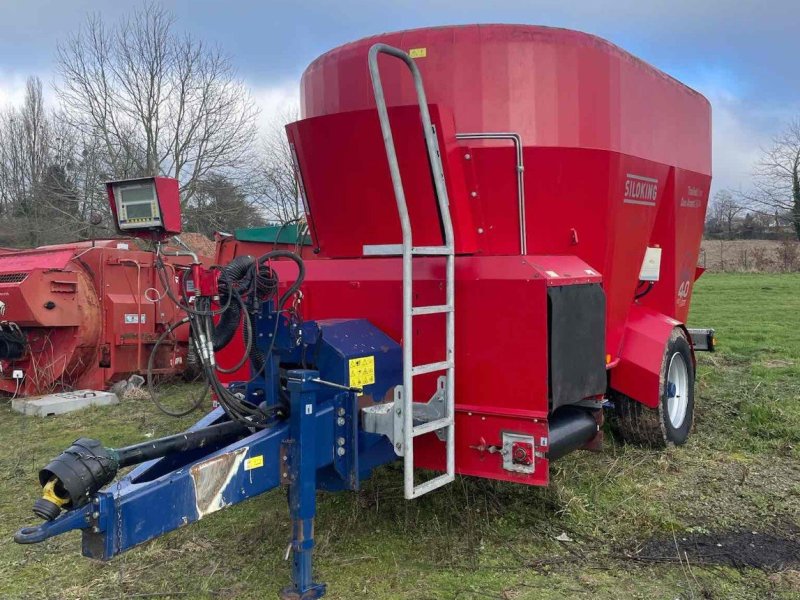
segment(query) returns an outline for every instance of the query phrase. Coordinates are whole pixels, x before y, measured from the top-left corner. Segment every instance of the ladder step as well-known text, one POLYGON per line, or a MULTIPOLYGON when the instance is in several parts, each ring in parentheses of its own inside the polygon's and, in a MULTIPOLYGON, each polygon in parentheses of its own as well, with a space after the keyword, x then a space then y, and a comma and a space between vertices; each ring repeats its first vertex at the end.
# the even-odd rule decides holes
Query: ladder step
POLYGON ((449 417, 444 417, 442 418, 427 422, 413 427, 412 437, 416 437, 450 426, 453 420, 449 417))
POLYGON ((441 371, 452 368, 453 364, 452 361, 442 361, 440 362, 430 363, 416 366, 412 367, 412 376, 441 371))
POLYGON ((454 474, 445 473, 414 487, 411 498, 415 498, 441 487, 454 481, 454 474))
POLYGON ((364 256, 377 256, 402 255, 402 244, 376 244, 374 245, 362 245, 362 252, 364 256))
POLYGON ((412 254, 417 255, 425 256, 426 255, 448 255, 453 254, 452 248, 448 246, 419 246, 412 248, 412 254))
MULTIPOLYGON (((403 251, 402 244, 377 244, 373 245, 362 245, 362 254, 365 256, 393 256, 402 255, 403 251)), ((453 248, 446 245, 444 246, 419 246, 411 248, 411 253, 418 256, 449 255, 453 254, 453 248)))
POLYGON ((428 306, 412 307, 412 315, 416 316, 417 315, 435 314, 442 313, 448 313, 453 311, 453 307, 449 305, 432 305, 428 306))

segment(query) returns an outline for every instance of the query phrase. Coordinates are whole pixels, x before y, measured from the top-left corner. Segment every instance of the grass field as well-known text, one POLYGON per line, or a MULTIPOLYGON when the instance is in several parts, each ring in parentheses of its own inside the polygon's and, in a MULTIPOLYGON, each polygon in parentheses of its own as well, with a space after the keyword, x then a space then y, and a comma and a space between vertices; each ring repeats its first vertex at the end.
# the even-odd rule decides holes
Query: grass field
MULTIPOLYGON (((383 468, 358 494, 319 495, 317 578, 329 584, 329 599, 490 599, 507 600, 564 598, 679 599, 756 599, 800 597, 800 342, 800 275, 708 275, 697 284, 690 325, 716 327, 720 351, 700 356, 695 431, 688 444, 662 453, 616 444, 609 438, 603 453, 575 453, 554 464, 551 487, 540 489, 462 478, 444 490, 407 503, 402 497, 402 475, 396 467, 383 468), (762 568, 743 566, 763 562, 762 568)), ((80 435, 100 438, 109 445, 121 445, 175 431, 195 420, 162 418, 148 402, 129 401, 115 407, 42 420, 18 416, 2 401, 0 415, 0 598, 271 598, 288 580, 288 563, 283 560, 289 534, 284 492, 277 491, 223 511, 103 564, 80 558, 80 535, 76 532, 33 546, 16 546, 10 539, 18 527, 35 521, 29 509, 38 492, 36 470, 80 435)))

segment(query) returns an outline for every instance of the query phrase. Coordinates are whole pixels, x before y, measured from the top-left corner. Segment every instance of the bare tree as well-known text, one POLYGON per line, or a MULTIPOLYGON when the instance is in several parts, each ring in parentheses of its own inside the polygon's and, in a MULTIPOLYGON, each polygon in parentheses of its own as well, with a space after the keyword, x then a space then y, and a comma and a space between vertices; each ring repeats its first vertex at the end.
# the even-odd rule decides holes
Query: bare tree
POLYGON ((304 215, 304 210, 295 169, 293 153, 286 136, 285 125, 298 119, 298 111, 296 107, 290 107, 277 114, 269 123, 265 130, 262 142, 262 155, 259 167, 259 174, 254 183, 253 190, 254 201, 263 211, 268 220, 282 224, 300 221, 304 215))
POLYGON ((58 48, 57 67, 61 79, 57 91, 71 126, 83 135, 96 141, 98 155, 103 157, 108 176, 127 177, 164 174, 180 180, 183 204, 191 203, 199 182, 213 175, 224 175, 232 180, 249 176, 254 163, 253 145, 256 135, 257 110, 243 82, 238 78, 228 58, 220 51, 187 34, 177 33, 173 15, 153 2, 137 10, 127 18, 109 27, 99 16, 90 17, 82 28, 58 48))
POLYGON ((745 206, 736 200, 731 192, 727 190, 720 190, 714 196, 711 202, 709 213, 709 229, 714 229, 715 226, 718 231, 725 233, 729 238, 733 238, 734 232, 734 227, 737 216, 745 210, 745 206))
POLYGON ((795 235, 800 240, 800 118, 790 123, 786 130, 775 138, 771 146, 763 151, 762 157, 757 164, 754 175, 754 191, 741 195, 752 207, 761 212, 775 216, 776 222, 785 214, 795 235))
POLYGON ((9 109, 0 118, 0 200, 5 209, 18 205, 25 209, 32 201, 34 190, 41 180, 45 169, 49 140, 49 129, 43 106, 41 81, 36 78, 32 78, 27 81, 25 99, 22 107, 9 109))
POLYGON ((225 176, 214 175, 198 183, 193 203, 184 213, 188 230, 204 234, 209 237, 219 231, 231 232, 239 228, 250 228, 264 225, 264 221, 259 212, 254 210, 244 190, 232 182, 225 176))
POLYGON ((69 126, 61 113, 45 110, 41 80, 32 77, 27 84, 25 98, 21 106, 10 108, 0 115, 0 245, 29 246, 93 237, 97 234, 107 235, 109 227, 99 227, 104 219, 108 225, 108 210, 101 182, 106 178, 95 140, 76 131, 69 126), (101 219, 100 225, 91 216, 96 213, 101 219))
POLYGON ((3 227, 0 231, 2 243, 27 246, 56 241, 62 241, 75 235, 80 209, 72 174, 75 163, 74 158, 75 143, 69 135, 63 135, 58 124, 45 109, 41 81, 31 77, 27 83, 23 106, 10 108, 0 116, 0 208, 3 218, 3 227))

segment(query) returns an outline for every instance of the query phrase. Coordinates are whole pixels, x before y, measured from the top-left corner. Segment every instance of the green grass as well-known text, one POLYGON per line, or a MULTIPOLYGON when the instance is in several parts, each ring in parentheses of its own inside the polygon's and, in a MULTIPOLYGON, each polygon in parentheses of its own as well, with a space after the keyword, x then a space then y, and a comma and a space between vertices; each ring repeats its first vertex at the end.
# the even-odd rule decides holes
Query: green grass
MULTIPOLYGON (((320 494, 316 564, 319 579, 328 583, 330 599, 494 599, 507 600, 560 598, 725 599, 797 598, 800 593, 800 572, 766 573, 753 569, 635 561, 628 556, 649 539, 742 528, 796 537, 800 502, 800 279, 791 275, 706 275, 698 282, 689 324, 717 328, 719 352, 700 355, 695 432, 687 445, 661 453, 608 441, 603 453, 576 452, 553 465, 551 487, 538 489, 462 477, 442 491, 409 503, 402 498, 402 476, 396 465, 381 469, 359 494, 320 494), (565 532, 573 542, 555 540, 565 532)), ((0 406, 0 598, 126 598, 143 597, 208 598, 269 598, 288 581, 288 564, 282 559, 289 536, 284 493, 280 490, 233 507, 102 564, 79 557, 80 535, 75 532, 35 546, 16 546, 10 539, 17 527, 34 521, 29 509, 37 494, 36 471, 79 435, 97 437, 112 446, 173 432, 196 418, 174 420, 159 415, 147 402, 129 401, 115 407, 46 419, 24 418, 0 406)))

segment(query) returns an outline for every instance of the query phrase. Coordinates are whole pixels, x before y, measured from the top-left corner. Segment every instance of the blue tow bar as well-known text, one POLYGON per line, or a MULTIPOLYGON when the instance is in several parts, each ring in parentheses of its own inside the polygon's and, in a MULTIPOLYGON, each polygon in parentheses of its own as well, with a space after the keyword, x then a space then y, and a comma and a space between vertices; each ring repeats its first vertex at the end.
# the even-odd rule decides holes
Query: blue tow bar
MULTIPOLYGON (((54 520, 19 530, 15 536, 16 543, 37 543, 72 530, 82 530, 82 554, 102 561, 233 505, 283 485, 287 486, 289 513, 292 523, 292 584, 280 592, 282 600, 309 600, 323 597, 327 587, 313 579, 314 522, 317 490, 355 490, 376 466, 397 460, 391 443, 386 437, 360 429, 359 404, 383 400, 401 380, 401 352, 398 344, 364 320, 333 320, 303 323, 305 349, 289 335, 289 323, 281 323, 272 355, 268 354, 264 375, 247 384, 247 396, 277 400, 280 391, 288 408, 288 418, 274 418, 265 428, 254 431, 245 427, 232 437, 213 439, 139 464, 130 473, 99 491, 83 497, 54 520), (354 360, 361 364, 365 355, 374 363, 373 383, 353 389, 350 374, 354 360), (279 363, 302 364, 302 353, 315 357, 315 368, 279 371, 279 363), (285 381, 284 393, 278 386, 285 381)), ((221 407, 198 421, 189 431, 198 432, 228 421, 221 407)), ((276 313, 266 307, 259 325, 266 341, 274 331, 276 313)))

